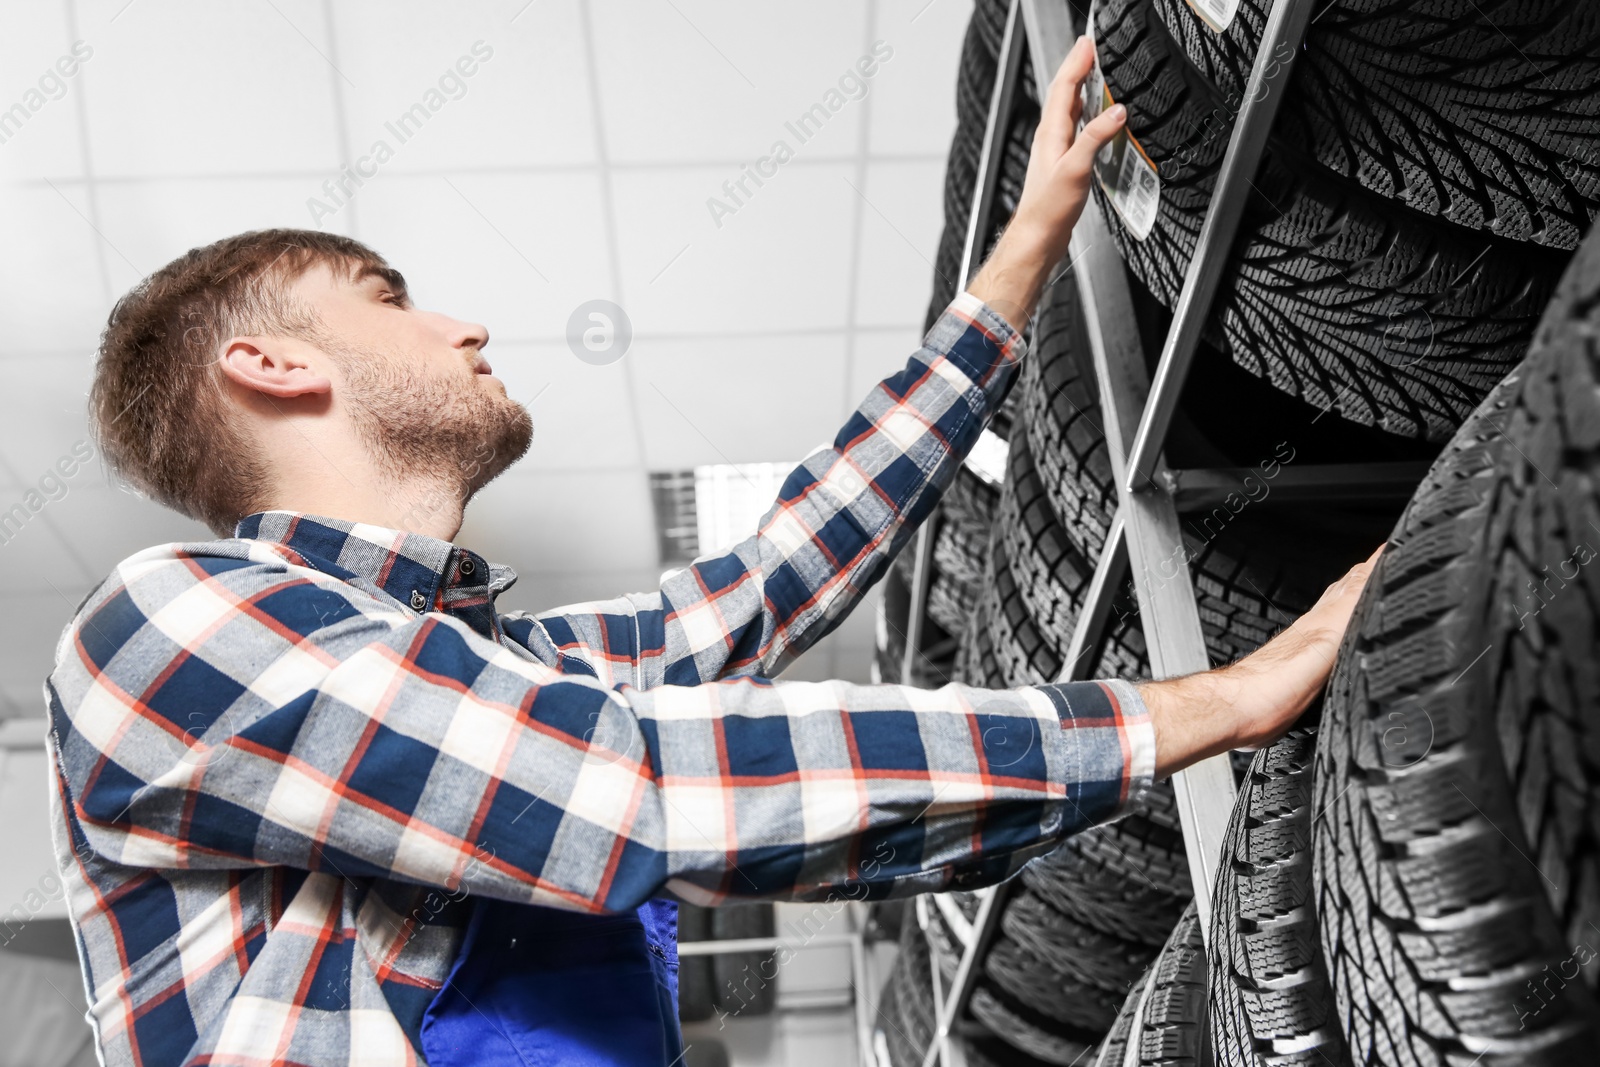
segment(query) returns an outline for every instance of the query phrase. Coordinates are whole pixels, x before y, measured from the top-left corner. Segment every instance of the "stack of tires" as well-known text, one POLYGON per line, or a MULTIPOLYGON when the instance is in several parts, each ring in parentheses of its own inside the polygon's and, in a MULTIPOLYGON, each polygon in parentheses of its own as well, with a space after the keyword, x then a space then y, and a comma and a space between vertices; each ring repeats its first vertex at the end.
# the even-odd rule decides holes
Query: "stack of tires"
MULTIPOLYGON (((1083 1064, 1558 1064, 1595 1062, 1600 1013, 1600 797, 1600 569, 1586 566, 1600 553, 1600 236, 1573 257, 1600 203, 1600 9, 1549 0, 1334 0, 1313 12, 1166 447, 1172 466, 1252 468, 1225 505, 1182 517, 1184 550, 1151 580, 1193 579, 1209 653, 1219 666, 1259 646, 1384 538, 1390 541, 1350 629, 1326 699, 1278 743, 1244 764, 1206 931, 1193 913, 1180 826, 1165 785, 1125 819, 1080 835, 1024 870, 1008 893, 971 1000, 989 1062, 1083 1064), (1285 465, 1431 459, 1433 467, 1409 504, 1284 505, 1268 498, 1285 465)), ((1079 300, 1071 272, 1045 293, 1009 410, 1006 476, 986 509, 972 510, 953 486, 945 509, 965 516, 936 569, 961 575, 963 599, 940 597, 940 625, 959 647, 944 677, 997 688, 1078 676, 1149 676, 1133 589, 1121 593, 1091 669, 1066 662, 1070 637, 1117 506, 1079 300)), ((1195 244, 1267 15, 1267 1, 1097 0, 1090 16, 1106 95, 1129 108, 1128 130, 1159 183, 1153 210, 1136 220, 1092 183, 1124 263, 1152 364, 1195 244)), ((934 908, 922 948, 952 973, 960 948, 934 908)), ((1003 5, 979 2, 973 25, 1003 19, 1003 5)))
MULTIPOLYGON (((909 679, 903 671, 915 558, 913 551, 902 552, 885 576, 879 608, 875 680, 936 687, 954 679, 954 658, 971 616, 981 582, 989 528, 998 496, 997 486, 969 467, 962 467, 944 496, 938 520, 931 525, 935 533, 923 633, 909 679)), ((923 327, 928 331, 956 294, 991 95, 996 78, 1008 7, 1006 0, 978 0, 962 46, 956 92, 957 126, 949 152, 944 189, 945 221, 935 259, 932 292, 923 327)), ((1025 70, 1004 135, 990 230, 980 238, 984 251, 990 248, 1014 210, 1021 193, 1039 107, 1031 73, 1025 70)), ((1010 403, 995 415, 989 427, 1004 438, 1014 417, 1010 403)))

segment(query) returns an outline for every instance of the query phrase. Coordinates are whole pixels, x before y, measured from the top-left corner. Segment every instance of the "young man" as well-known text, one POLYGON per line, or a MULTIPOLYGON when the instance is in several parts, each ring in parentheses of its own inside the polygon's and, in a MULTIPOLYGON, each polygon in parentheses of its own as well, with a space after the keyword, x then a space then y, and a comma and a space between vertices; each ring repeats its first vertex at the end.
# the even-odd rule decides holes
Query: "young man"
POLYGON ((413 307, 399 275, 357 242, 298 230, 247 234, 193 251, 145 280, 117 305, 104 336, 90 406, 106 455, 133 484, 212 527, 219 540, 157 546, 129 557, 88 597, 64 632, 48 684, 57 835, 99 1048, 106 1064, 671 1063, 682 1050, 675 1017, 675 905, 668 900, 873 898, 995 883, 1074 832, 1121 814, 1155 780, 1211 754, 1267 742, 1287 727, 1322 685, 1366 571, 1359 567, 1262 651, 1224 670, 1158 683, 1088 682, 996 691, 768 681, 850 611, 930 511, 1016 376, 1024 325, 1084 206, 1091 158, 1123 121, 1110 111, 1077 133, 1078 89, 1093 55, 1081 40, 1050 88, 1017 215, 970 290, 956 299, 903 370, 874 389, 836 438, 795 469, 755 535, 671 577, 660 591, 535 615, 495 611, 514 573, 452 542, 470 496, 528 449, 531 419, 489 372, 486 329, 413 307))

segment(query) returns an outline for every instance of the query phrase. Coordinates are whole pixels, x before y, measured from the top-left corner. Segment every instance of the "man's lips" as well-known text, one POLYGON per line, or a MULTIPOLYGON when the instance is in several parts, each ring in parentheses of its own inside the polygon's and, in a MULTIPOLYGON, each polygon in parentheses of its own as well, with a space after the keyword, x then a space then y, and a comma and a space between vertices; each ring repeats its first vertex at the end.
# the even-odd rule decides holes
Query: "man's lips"
POLYGON ((475 373, 489 375, 493 373, 492 367, 486 359, 479 357, 474 366, 475 373))

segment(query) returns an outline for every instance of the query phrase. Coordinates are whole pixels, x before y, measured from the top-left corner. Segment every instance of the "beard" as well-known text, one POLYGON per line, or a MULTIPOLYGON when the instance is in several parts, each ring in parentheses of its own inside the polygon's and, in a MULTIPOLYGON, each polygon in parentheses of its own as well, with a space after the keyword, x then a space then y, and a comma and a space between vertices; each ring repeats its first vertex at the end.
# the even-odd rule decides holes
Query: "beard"
POLYGON ((372 451, 380 470, 399 485, 422 479, 436 482, 465 502, 528 451, 535 433, 529 412, 521 404, 481 384, 479 375, 428 378, 417 370, 401 366, 380 352, 322 337, 319 344, 339 362, 346 386, 345 398, 357 431, 372 451))

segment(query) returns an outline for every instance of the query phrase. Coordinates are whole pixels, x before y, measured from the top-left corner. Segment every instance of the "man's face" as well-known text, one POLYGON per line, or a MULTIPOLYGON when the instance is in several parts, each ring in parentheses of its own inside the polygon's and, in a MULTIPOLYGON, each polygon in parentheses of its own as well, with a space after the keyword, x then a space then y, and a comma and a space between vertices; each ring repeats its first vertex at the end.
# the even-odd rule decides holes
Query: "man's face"
POLYGON ((320 264, 304 273, 290 287, 291 297, 315 310, 324 328, 316 343, 330 358, 335 402, 342 406, 386 470, 397 476, 434 476, 470 495, 527 452, 534 432, 525 407, 511 399, 481 352, 490 339, 485 327, 414 307, 398 278, 368 272, 351 283, 320 264))

